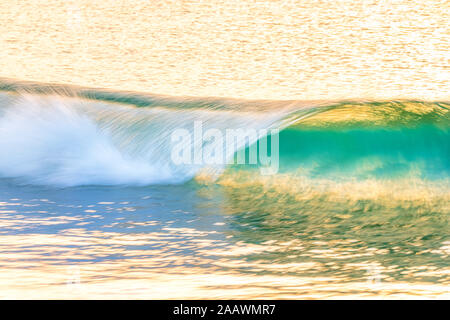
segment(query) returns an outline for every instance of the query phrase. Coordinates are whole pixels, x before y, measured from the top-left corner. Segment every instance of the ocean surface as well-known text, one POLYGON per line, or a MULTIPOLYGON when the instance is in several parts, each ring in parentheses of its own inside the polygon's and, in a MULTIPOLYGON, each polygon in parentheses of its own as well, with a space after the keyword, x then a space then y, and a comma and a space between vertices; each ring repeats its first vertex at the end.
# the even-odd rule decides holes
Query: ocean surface
MULTIPOLYGON (((448 1, 226 1, 69 1, 60 1, 0 3, 0 93, 0 298, 151 298, 155 299, 292 298, 450 298, 450 90, 448 1), (196 122, 219 133, 229 129, 278 130, 278 147, 269 151, 279 159, 276 174, 264 175, 259 164, 174 164, 172 133, 179 128, 194 134, 196 122)), ((237 145, 247 156, 266 136, 238 141, 237 145)), ((208 145, 193 139, 190 147, 208 145)), ((222 151, 227 159, 239 157, 222 151)))

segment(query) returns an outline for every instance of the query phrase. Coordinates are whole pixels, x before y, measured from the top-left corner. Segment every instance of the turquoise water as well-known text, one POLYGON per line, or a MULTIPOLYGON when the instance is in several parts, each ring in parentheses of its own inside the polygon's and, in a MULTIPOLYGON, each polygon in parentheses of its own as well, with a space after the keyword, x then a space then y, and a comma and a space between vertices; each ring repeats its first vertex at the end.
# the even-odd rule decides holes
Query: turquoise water
MULTIPOLYGON (((263 101, 166 97, 59 86, 28 85, 3 81, 0 96, 0 263, 2 267, 0 282, 2 297, 70 297, 225 298, 329 298, 346 296, 357 297, 448 297, 449 269, 450 131, 449 104, 442 102, 408 101, 347 102, 263 101), (200 121, 208 128, 223 130, 228 128, 279 129, 279 171, 273 175, 261 175, 257 165, 176 165, 171 162, 170 135, 177 127, 192 130, 193 121, 200 121)), ((249 141, 240 141, 240 146, 249 152, 249 141)))

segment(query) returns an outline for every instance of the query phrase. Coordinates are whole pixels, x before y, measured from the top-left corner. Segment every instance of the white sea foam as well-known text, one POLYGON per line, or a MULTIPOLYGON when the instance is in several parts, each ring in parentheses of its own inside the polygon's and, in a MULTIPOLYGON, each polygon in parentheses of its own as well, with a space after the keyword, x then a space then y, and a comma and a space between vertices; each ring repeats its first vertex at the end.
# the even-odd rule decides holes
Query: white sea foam
MULTIPOLYGON (((171 161, 170 137, 173 130, 181 128, 192 130, 192 124, 197 120, 202 120, 206 128, 267 128, 277 117, 273 115, 264 115, 259 118, 254 115, 245 116, 236 112, 221 112, 219 117, 217 111, 205 110, 170 110, 162 108, 139 108, 123 105, 58 96, 20 95, 14 98, 6 94, 2 94, 0 113, 0 149, 2 153, 0 160, 0 176, 18 178, 30 183, 64 186, 85 185, 115 185, 119 184, 138 185, 182 183, 194 177, 198 171, 208 169, 215 175, 223 169, 223 164, 205 168, 205 164, 177 165, 171 161)), ((245 147, 245 140, 237 146, 245 147)), ((194 145, 203 141, 192 141, 194 145)))
POLYGON ((115 146, 108 131, 100 129, 93 120, 79 112, 63 99, 41 99, 31 96, 19 98, 12 106, 9 106, 0 119, 0 149, 2 153, 0 160, 0 175, 8 177, 21 177, 35 183, 52 184, 66 186, 88 184, 138 184, 159 183, 173 180, 171 173, 140 159, 133 159, 122 152, 115 146))

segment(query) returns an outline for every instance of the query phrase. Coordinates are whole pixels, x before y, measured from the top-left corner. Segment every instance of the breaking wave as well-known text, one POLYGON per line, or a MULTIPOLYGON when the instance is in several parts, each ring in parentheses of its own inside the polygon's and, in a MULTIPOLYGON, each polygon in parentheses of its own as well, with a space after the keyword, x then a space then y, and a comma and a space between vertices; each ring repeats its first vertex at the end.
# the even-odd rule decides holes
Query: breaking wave
MULTIPOLYGON (((139 185, 184 183, 207 172, 222 181, 251 172, 255 166, 245 165, 175 165, 171 160, 171 133, 176 129, 183 128, 191 132, 194 121, 201 121, 205 130, 211 128, 222 130, 233 128, 264 129, 279 128, 279 172, 277 176, 340 181, 351 179, 413 179, 448 180, 450 169, 449 103, 415 101, 347 102, 254 101, 212 98, 177 98, 47 85, 27 85, 2 81, 0 96, 0 176, 17 179, 26 183, 45 184, 63 186, 88 185, 139 185)), ((238 148, 247 148, 256 141, 238 140, 238 148)), ((204 142, 193 140, 193 145, 204 142)), ((229 159, 234 154, 225 154, 229 159)))

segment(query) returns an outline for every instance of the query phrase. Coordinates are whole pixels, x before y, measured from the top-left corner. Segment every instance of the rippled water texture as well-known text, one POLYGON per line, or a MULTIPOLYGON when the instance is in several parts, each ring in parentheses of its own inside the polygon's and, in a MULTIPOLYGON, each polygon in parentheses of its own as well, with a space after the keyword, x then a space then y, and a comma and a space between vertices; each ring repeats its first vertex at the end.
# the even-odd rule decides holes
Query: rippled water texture
POLYGON ((47 82, 76 84, 94 87, 134 90, 161 94, 199 96, 220 96, 259 99, 334 99, 367 98, 381 99, 406 98, 433 100, 449 100, 449 21, 447 17, 450 5, 446 0, 338 1, 316 0, 245 0, 213 1, 137 0, 22 1, 15 0, 0 2, 0 15, 2 22, 0 29, 0 70, 3 77, 47 82))
POLYGON ((227 187, 223 190, 211 190, 193 185, 143 188, 85 187, 57 190, 32 187, 15 187, 13 183, 1 182, 0 220, 1 294, 3 298, 284 298, 383 297, 448 297, 449 271, 448 204, 440 203, 438 194, 425 200, 403 199, 397 203, 388 198, 358 200, 348 199, 337 203, 323 195, 317 199, 297 199, 291 195, 284 195, 274 203, 269 192, 263 193, 259 190, 237 190, 227 187))

